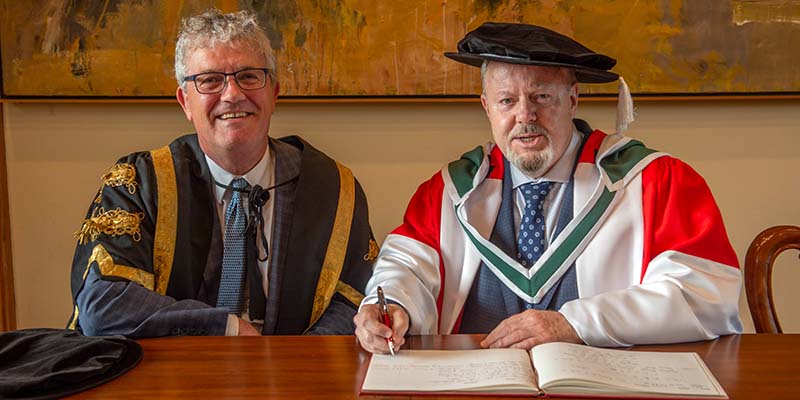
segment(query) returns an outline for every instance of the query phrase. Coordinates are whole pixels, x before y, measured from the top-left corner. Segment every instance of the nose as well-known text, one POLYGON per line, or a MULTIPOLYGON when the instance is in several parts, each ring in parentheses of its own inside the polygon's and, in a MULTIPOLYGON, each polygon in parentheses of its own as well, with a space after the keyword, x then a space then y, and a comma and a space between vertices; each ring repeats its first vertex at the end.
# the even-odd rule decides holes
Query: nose
POLYGON ((229 102, 235 102, 245 97, 243 92, 236 81, 233 75, 229 76, 226 76, 226 83, 221 94, 221 100, 229 102))
POLYGON ((529 124, 535 122, 537 119, 536 111, 537 111, 536 105, 529 99, 526 98, 517 103, 518 107, 516 114, 516 122, 519 124, 529 124))

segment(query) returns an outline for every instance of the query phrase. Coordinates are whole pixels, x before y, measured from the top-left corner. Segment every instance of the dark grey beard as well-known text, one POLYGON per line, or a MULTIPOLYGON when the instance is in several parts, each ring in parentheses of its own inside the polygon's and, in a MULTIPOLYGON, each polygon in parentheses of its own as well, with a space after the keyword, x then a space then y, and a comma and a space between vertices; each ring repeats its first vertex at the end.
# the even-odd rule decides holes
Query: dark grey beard
MULTIPOLYGON (((552 143, 549 135, 546 135, 548 147, 535 154, 526 156, 511 152, 510 139, 505 153, 510 163, 517 167, 522 172, 531 177, 539 177, 545 172, 545 168, 548 167, 552 158, 552 143)), ((513 133, 511 136, 515 136, 513 133)))
POLYGON ((538 177, 544 172, 543 169, 547 164, 549 152, 549 148, 536 154, 525 157, 515 154, 510 154, 509 161, 521 171, 531 177, 538 177))

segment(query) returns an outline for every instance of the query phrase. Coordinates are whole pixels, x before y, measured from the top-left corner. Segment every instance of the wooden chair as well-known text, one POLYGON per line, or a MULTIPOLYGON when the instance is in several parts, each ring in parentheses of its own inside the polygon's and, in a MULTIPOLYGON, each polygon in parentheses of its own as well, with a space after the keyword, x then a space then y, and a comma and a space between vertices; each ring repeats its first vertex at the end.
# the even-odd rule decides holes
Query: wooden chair
POLYGON ((749 246, 746 257, 744 274, 745 282, 745 289, 749 307, 757 333, 783 333, 775 309, 772 290, 772 273, 774 260, 784 251, 790 249, 800 250, 800 227, 794 226, 776 226, 767 229, 758 234, 749 246))

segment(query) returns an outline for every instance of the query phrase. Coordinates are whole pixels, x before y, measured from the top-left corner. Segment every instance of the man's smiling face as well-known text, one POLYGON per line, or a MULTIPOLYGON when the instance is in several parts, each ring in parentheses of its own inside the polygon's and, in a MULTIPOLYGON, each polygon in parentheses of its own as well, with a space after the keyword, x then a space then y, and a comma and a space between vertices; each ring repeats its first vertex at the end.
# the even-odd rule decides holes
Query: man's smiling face
MULTIPOLYGON (((218 162, 240 153, 244 157, 249 157, 250 153, 259 155, 256 161, 264 154, 268 141, 268 132, 278 93, 278 86, 269 78, 265 88, 253 90, 243 90, 237 85, 233 76, 228 76, 226 86, 222 92, 214 94, 204 94, 197 92, 194 82, 186 82, 183 87, 177 89, 177 97, 187 117, 193 124, 198 134, 199 143, 205 154, 218 162)), ((188 54, 185 61, 187 76, 205 72, 222 72, 229 73, 248 68, 265 68, 266 59, 245 43, 234 42, 229 44, 220 44, 206 48, 198 48, 188 54)))

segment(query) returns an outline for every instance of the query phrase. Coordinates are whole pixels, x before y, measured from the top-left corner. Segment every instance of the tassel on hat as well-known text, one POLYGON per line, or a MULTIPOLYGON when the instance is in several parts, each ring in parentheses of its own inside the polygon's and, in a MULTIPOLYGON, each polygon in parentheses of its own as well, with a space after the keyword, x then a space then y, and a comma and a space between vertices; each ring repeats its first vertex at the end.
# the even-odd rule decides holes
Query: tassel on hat
POLYGON ((630 90, 624 79, 620 75, 619 80, 619 88, 616 123, 616 133, 621 134, 628 129, 628 125, 634 121, 633 102, 630 90))

